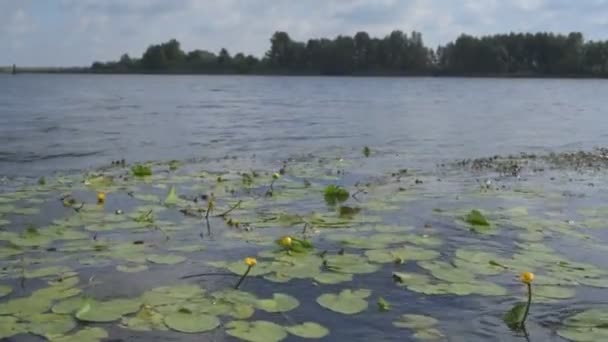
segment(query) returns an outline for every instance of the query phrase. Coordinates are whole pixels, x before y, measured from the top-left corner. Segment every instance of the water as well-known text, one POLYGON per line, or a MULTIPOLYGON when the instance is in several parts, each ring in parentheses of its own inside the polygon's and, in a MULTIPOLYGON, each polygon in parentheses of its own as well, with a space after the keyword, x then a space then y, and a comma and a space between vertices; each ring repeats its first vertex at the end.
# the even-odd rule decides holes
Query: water
MULTIPOLYGON (((393 271, 428 275, 428 288, 460 282, 433 277, 415 260, 381 264, 376 272, 355 275, 352 281, 333 285, 313 284, 311 277, 278 284, 257 276, 247 280, 244 289, 269 299, 276 291, 290 294, 299 299, 300 307, 285 314, 255 312, 253 319, 268 320, 284 326, 314 320, 332 331, 325 341, 415 340, 415 331, 392 326, 400 314, 425 314, 439 319, 438 329, 448 341, 526 340, 522 333, 508 330, 501 319, 504 312, 526 295, 514 276, 522 266, 537 273, 539 293, 552 276, 576 293, 549 303, 534 303, 528 326, 531 341, 564 341, 556 333, 564 316, 606 303, 605 288, 576 283, 586 277, 608 284, 608 270, 593 276, 594 266, 603 269, 608 216, 605 168, 586 165, 574 167, 572 160, 559 165, 542 158, 552 152, 572 151, 608 145, 608 120, 604 118, 603 105, 608 83, 598 80, 529 80, 509 79, 168 76, 22 75, 0 77, 0 225, 1 285, 9 285, 14 292, 0 299, 0 313, 11 299, 25 297, 46 283, 30 278, 22 288, 15 273, 47 266, 68 266, 77 272, 85 293, 95 298, 138 297, 142 292, 161 285, 198 284, 209 292, 233 286, 234 275, 180 280, 183 275, 207 271, 218 272, 207 261, 233 261, 274 248, 274 239, 285 234, 301 236, 301 224, 289 228, 283 222, 268 225, 266 219, 278 214, 298 214, 312 223, 314 212, 326 220, 336 219, 336 210, 323 202, 322 188, 335 182, 358 194, 346 203, 363 211, 337 228, 319 227, 310 237, 316 249, 336 256, 343 247, 348 254, 365 255, 368 248, 383 250, 389 247, 362 247, 341 243, 334 234, 358 238, 395 234, 391 247, 433 249, 444 264, 456 263, 459 248, 478 248, 494 253, 499 262, 517 264, 496 275, 478 274, 460 264, 455 269, 476 274, 475 282, 488 281, 507 290, 500 296, 429 294, 393 283, 393 271), (321 308, 316 301, 319 295, 348 289, 372 289, 368 310, 356 315, 344 315, 321 308), (515 175, 453 163, 462 159, 521 153, 538 153, 539 158, 516 160, 522 170, 515 175), (220 213, 240 199, 244 204, 229 215, 244 225, 232 228, 222 218, 212 217, 208 230, 199 218, 183 215, 178 209, 198 209, 208 203, 199 196, 214 192, 220 213), (20 239, 31 224, 43 233, 58 227, 86 234, 75 241, 64 241, 60 234, 37 249, 20 239), (472 208, 486 210, 495 230, 489 235, 473 233, 461 217, 472 208), (125 158, 128 163, 159 160, 150 179, 134 180, 128 167, 110 167, 111 161, 125 158), (177 265, 157 265, 146 258, 151 254, 168 254, 172 248, 201 244, 202 251, 172 251, 188 258, 177 265), (132 224, 137 210, 155 210, 157 225, 116 229, 113 225, 132 224), (83 182, 83 177, 90 169, 114 177, 114 184, 98 187, 83 182), (176 208, 161 205, 170 186, 175 186, 183 201, 176 208), (286 173, 276 182, 273 195, 266 196, 273 173, 286 161, 286 173), (56 200, 68 193, 85 204, 82 211, 56 200), (116 265, 145 266, 150 269, 132 274, 117 271, 116 265), (104 206, 95 205, 95 190, 108 190, 108 199, 104 206), (390 312, 379 312, 375 306, 379 296, 393 304, 390 312), (584 262, 585 273, 566 274, 572 261, 584 262), (241 172, 259 171, 251 186, 243 184, 241 172), (7 246, 14 242, 27 244, 18 255, 7 246), (168 170, 168 160, 182 160, 179 170, 168 170), (135 240, 144 251, 125 255, 135 240), (40 208, 40 213, 19 214, 21 208, 40 208), (363 157, 363 146, 371 147, 371 157, 363 157), (205 171, 223 171, 223 179, 205 171), (44 186, 35 184, 40 176, 46 177, 44 186), (556 266, 559 256, 569 262, 556 266)), ((163 340, 194 341, 202 336, 158 331, 139 333, 111 324, 102 325, 115 338, 131 341, 163 340)), ((232 341, 222 327, 202 337, 232 341)), ((259 255, 261 265, 274 259, 259 255)), ((601 155, 592 161, 603 167, 601 155)), ((13 340, 31 340, 23 334, 13 340)), ((292 335, 286 341, 299 341, 292 335)))
POLYGON ((608 121, 604 117, 604 95, 608 89, 608 83, 601 80, 545 80, 430 78, 332 78, 310 77, 162 76, 38 75, 5 75, 0 77, 0 174, 8 176, 21 175, 37 176, 57 171, 75 171, 98 166, 111 160, 124 158, 130 161, 220 157, 226 155, 244 156, 254 154, 271 160, 333 147, 361 149, 365 144, 386 151, 407 153, 409 160, 416 165, 430 165, 439 161, 507 153, 571 150, 602 145, 608 142, 608 121))

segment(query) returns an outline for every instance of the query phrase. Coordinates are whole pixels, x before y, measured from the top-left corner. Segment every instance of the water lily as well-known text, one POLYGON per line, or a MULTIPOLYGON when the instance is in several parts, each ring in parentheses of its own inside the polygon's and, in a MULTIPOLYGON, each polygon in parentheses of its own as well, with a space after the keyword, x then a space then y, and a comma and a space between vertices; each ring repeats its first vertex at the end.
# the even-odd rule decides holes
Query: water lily
POLYGON ((235 289, 238 289, 243 281, 247 276, 253 267, 257 265, 257 261, 255 258, 251 257, 246 257, 244 260, 244 262, 248 267, 244 274, 243 275, 239 280, 235 286, 235 289))
POLYGON ((520 281, 521 279, 522 283, 526 284, 528 292, 528 299, 526 305, 525 311, 522 319, 520 325, 522 328, 524 325, 526 320, 529 313, 530 308, 532 299, 532 289, 531 284, 534 278, 534 274, 531 272, 523 272, 520 276, 520 281))
POLYGON ((257 260, 256 259, 251 257, 248 257, 244 259, 245 264, 250 267, 252 267, 256 265, 257 264, 257 260))
POLYGON ((273 173, 272 178, 275 180, 279 179, 281 177, 279 173, 273 173))
POLYGON ((278 244, 282 247, 286 249, 289 249, 292 245, 292 238, 289 236, 285 236, 280 239, 279 238, 278 244))
POLYGON ((99 191, 101 192, 97 192, 97 201, 100 205, 101 204, 105 203, 106 195, 106 194, 107 193, 99 191))
POLYGON ((534 278, 534 274, 531 272, 524 272, 520 275, 520 279, 522 283, 526 284, 530 284, 533 282, 534 278))

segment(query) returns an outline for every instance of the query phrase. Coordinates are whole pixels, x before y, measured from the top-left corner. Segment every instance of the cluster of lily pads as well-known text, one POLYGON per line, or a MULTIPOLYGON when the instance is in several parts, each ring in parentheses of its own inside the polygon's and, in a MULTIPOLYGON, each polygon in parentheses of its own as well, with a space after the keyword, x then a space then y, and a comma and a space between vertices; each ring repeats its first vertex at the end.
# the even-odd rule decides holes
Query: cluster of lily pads
MULTIPOLYGON (((289 336, 318 339, 331 335, 332 326, 318 318, 296 322, 284 316, 300 306, 299 294, 290 292, 290 284, 305 283, 317 289, 315 308, 338 315, 366 315, 374 299, 393 326, 421 340, 445 340, 441 319, 427 316, 435 312, 409 312, 407 304, 385 301, 383 290, 359 285, 358 277, 381 274, 384 288, 416 294, 421 297, 461 296, 520 299, 525 295, 512 278, 524 271, 535 272, 533 305, 558 305, 575 298, 580 288, 608 288, 608 271, 588 262, 577 262, 551 244, 564 236, 601 251, 603 247, 594 241, 593 231, 603 227, 608 211, 603 208, 582 209, 575 213, 537 211, 550 200, 559 203, 561 196, 552 197, 520 184, 502 191, 453 191, 448 180, 434 181, 435 175, 412 169, 374 175, 347 175, 366 159, 344 160, 340 158, 290 160, 273 169, 256 168, 248 162, 228 158, 206 166, 175 161, 132 165, 120 162, 84 175, 47 176, 34 183, 8 185, 0 197, 0 338, 32 333, 52 341, 97 341, 111 336, 108 327, 162 333, 203 333, 219 330, 245 341, 279 341, 289 336), (177 270, 169 285, 152 285, 132 296, 97 296, 97 289, 112 289, 111 277, 128 277, 151 274, 161 279, 177 270), (461 203, 454 193, 467 194, 469 199, 499 198, 501 205, 474 208, 470 201, 461 203), (264 298, 253 293, 262 286, 282 286, 282 290, 264 298), (425 221, 407 219, 418 213, 417 204, 429 202, 438 206, 421 213, 425 221), (507 205, 515 200, 525 201, 529 206, 507 205), (218 276, 224 281, 220 287, 209 280, 218 276), (255 312, 264 312, 264 320, 258 319, 255 312)), ((593 341, 606 337, 606 309, 593 307, 566 318, 556 334, 574 341, 593 341)), ((378 155, 367 147, 363 152, 367 159, 378 155)))

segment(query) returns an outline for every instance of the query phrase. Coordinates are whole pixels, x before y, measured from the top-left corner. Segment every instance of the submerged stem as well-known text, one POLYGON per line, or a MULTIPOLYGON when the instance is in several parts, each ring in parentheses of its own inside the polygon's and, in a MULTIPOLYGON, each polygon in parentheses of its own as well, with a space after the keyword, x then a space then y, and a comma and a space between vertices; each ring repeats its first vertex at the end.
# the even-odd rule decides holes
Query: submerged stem
POLYGON ((246 278, 250 271, 252 267, 253 266, 248 266, 247 270, 246 271, 243 275, 239 280, 235 286, 235 289, 238 289, 245 278, 246 278))
POLYGON ((520 325, 523 328, 525 324, 525 322, 529 313, 530 305, 531 307, 532 295, 532 291, 531 284, 529 283, 527 283, 528 295, 528 299, 525 311, 521 322, 520 325))

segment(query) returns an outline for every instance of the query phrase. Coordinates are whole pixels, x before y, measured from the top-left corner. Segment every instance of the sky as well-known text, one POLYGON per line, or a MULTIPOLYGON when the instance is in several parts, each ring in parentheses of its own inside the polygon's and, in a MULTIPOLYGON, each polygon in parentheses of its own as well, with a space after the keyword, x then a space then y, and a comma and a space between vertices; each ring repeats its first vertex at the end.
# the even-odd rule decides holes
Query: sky
POLYGON ((305 41, 310 38, 333 37, 342 34, 354 35, 358 31, 365 31, 374 36, 383 37, 395 29, 410 32, 414 30, 421 32, 426 45, 432 47, 452 41, 462 33, 477 35, 500 33, 548 31, 566 33, 573 31, 583 32, 586 39, 599 40, 608 39, 608 0, 0 0, 0 65, 45 66, 84 66, 96 61, 117 60, 123 52, 138 58, 148 46, 174 38, 180 41, 184 50, 204 49, 217 53, 223 46, 233 53, 240 52, 262 56, 269 46, 269 39, 275 31, 287 31, 294 40, 305 41))

